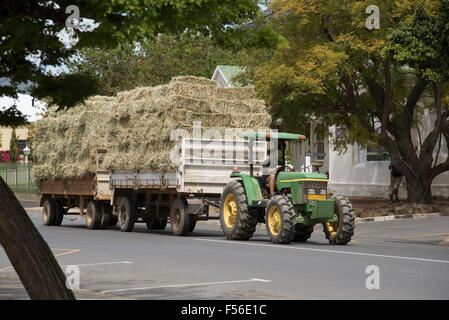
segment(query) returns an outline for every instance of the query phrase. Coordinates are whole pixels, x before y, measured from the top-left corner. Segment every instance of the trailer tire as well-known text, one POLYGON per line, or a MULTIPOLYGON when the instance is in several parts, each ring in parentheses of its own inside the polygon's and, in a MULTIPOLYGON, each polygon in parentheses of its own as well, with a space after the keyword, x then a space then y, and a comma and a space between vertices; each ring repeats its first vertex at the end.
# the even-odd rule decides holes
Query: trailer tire
POLYGON ((86 215, 86 225, 87 229, 93 230, 98 229, 100 228, 102 216, 102 211, 101 206, 97 201, 93 200, 90 200, 87 206, 86 215))
POLYGON ((298 224, 295 225, 295 233, 293 241, 300 242, 304 242, 308 240, 313 232, 314 228, 314 225, 310 226, 298 223, 298 224))
POLYGON ((196 226, 197 221, 192 215, 191 217, 191 225, 189 229, 189 232, 193 232, 196 226))
POLYGON ((124 197, 120 200, 119 205, 118 225, 119 227, 121 232, 128 232, 132 231, 133 228, 136 220, 136 208, 133 200, 129 197, 124 197))
POLYGON ((268 235, 272 242, 278 244, 287 244, 293 241, 295 235, 296 215, 294 208, 290 200, 286 196, 276 195, 269 200, 266 212, 266 227, 268 235))
POLYGON ((191 227, 191 215, 188 214, 188 205, 187 201, 184 197, 180 197, 175 200, 172 204, 170 212, 170 219, 171 231, 173 235, 181 236, 186 235, 189 231, 191 227))
POLYGON ((57 204, 55 200, 53 199, 46 199, 44 203, 42 212, 43 222, 45 226, 53 226, 55 222, 57 214, 57 204))
POLYGON ((249 208, 245 191, 241 181, 235 180, 229 182, 223 191, 221 196, 220 207, 220 226, 227 240, 247 240, 252 237, 256 229, 258 218, 257 209, 253 209, 249 208))
POLYGON ((54 226, 60 226, 62 223, 64 215, 64 208, 63 204, 59 201, 56 201, 56 215, 54 223, 54 226))
POLYGON ((329 223, 324 223, 323 226, 324 232, 330 244, 335 245, 345 245, 350 242, 352 237, 354 233, 355 223, 355 217, 354 210, 350 201, 347 197, 336 196, 334 197, 335 209, 335 215, 338 215, 338 224, 333 225, 329 223))
POLYGON ((102 203, 101 206, 101 219, 99 228, 102 229, 104 229, 110 226, 111 224, 110 222, 112 214, 111 213, 111 206, 106 203, 102 203))

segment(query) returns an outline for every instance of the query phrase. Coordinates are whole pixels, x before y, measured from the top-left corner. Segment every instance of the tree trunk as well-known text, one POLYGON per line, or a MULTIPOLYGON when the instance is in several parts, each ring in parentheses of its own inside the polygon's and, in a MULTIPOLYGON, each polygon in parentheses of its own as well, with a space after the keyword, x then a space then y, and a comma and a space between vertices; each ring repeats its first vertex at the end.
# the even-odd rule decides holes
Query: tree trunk
POLYGON ((66 278, 49 247, 38 231, 29 217, 13 193, 0 176, 0 243, 4 248, 9 259, 20 278, 31 299, 42 299, 47 300, 51 299, 70 300, 74 300, 75 297, 72 291, 66 288, 66 278))
POLYGON ((431 185, 432 179, 429 177, 420 177, 420 179, 410 176, 405 176, 406 180, 406 185, 408 197, 408 201, 415 203, 422 203, 428 204, 432 202, 432 198, 431 185))

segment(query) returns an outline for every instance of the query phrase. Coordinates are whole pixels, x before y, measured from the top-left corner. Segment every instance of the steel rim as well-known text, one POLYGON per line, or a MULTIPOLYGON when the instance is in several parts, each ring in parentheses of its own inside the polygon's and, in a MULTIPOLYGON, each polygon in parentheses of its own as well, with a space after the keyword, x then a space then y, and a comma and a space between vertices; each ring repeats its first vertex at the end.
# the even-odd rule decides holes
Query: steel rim
POLYGON ((335 222, 326 222, 325 225, 326 228, 329 233, 329 235, 333 235, 337 233, 338 232, 340 219, 339 220, 338 208, 335 208, 334 213, 333 220, 337 221, 335 222))
POLYGON ((234 195, 232 194, 228 194, 225 200, 224 206, 223 207, 223 211, 224 219, 225 223, 228 228, 232 228, 234 227, 236 223, 238 210, 237 209, 237 203, 234 195))
POLYGON ((279 208, 276 206, 272 206, 269 211, 268 218, 268 224, 271 234, 275 236, 279 235, 280 232, 282 227, 282 217, 279 208))

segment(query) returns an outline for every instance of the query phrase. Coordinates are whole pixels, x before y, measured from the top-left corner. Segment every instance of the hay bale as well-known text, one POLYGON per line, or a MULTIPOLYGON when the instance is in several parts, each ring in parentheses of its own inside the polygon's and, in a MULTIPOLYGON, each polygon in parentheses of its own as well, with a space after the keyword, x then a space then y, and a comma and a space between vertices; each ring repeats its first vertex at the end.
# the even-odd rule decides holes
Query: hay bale
POLYGON ((222 132, 227 128, 251 128, 255 130, 269 127, 272 121, 262 100, 256 99, 253 88, 228 88, 218 87, 216 82, 205 78, 189 77, 176 77, 168 84, 155 87, 144 87, 118 93, 115 97, 92 96, 85 103, 60 113, 52 109, 47 117, 38 121, 36 126, 35 155, 36 162, 33 171, 36 179, 68 179, 81 178, 95 173, 95 157, 97 149, 107 149, 103 164, 109 170, 142 170, 162 171, 174 170, 174 165, 169 161, 170 152, 176 142, 170 141, 170 134, 177 129, 185 129, 191 133, 194 121, 201 121, 202 129, 215 128, 222 132))

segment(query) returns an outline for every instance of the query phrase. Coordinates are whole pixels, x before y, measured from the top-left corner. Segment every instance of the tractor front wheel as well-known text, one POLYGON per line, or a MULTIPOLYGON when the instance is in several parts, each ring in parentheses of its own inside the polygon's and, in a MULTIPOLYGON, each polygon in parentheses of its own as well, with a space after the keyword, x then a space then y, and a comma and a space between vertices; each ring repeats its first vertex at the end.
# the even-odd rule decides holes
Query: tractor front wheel
POLYGON ((280 244, 287 244, 293 241, 295 234, 296 214, 290 200, 286 196, 278 195, 274 195, 270 200, 267 207, 266 212, 266 227, 268 235, 273 243, 280 244))
POLYGON ((247 198, 244 187, 240 181, 235 180, 230 182, 224 189, 221 197, 220 218, 220 224, 225 236, 229 240, 247 240, 251 238, 256 229, 258 219, 257 210, 249 208, 247 198))
POLYGON ((354 210, 349 199, 346 197, 336 196, 338 197, 334 197, 334 217, 332 222, 327 222, 323 224, 324 233, 330 244, 335 245, 345 245, 350 242, 354 232, 355 224, 355 217, 354 210))

